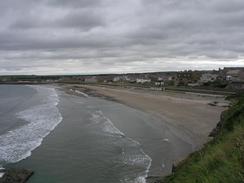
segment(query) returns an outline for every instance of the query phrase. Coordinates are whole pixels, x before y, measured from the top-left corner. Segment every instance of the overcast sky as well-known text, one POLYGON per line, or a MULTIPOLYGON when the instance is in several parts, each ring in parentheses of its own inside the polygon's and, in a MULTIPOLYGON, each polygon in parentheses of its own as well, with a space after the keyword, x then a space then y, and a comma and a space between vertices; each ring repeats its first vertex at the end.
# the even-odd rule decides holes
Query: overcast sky
POLYGON ((244 0, 238 0, 5 0, 0 0, 0 74, 59 74, 116 73, 178 70, 191 69, 210 69, 227 66, 244 66, 244 0))

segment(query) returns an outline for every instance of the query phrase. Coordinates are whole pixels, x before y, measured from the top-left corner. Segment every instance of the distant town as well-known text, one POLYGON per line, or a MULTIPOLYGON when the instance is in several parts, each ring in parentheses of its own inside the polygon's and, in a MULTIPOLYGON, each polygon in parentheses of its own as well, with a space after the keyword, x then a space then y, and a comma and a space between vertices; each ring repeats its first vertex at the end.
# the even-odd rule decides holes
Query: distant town
POLYGON ((202 71, 192 70, 165 72, 143 73, 114 74, 88 75, 51 75, 47 76, 31 75, 14 75, 0 76, 0 84, 37 84, 60 83, 85 84, 117 85, 124 86, 146 87, 151 88, 156 90, 173 89, 200 89, 202 90, 206 89, 226 91, 244 91, 244 67, 227 67, 222 69, 216 70, 212 70, 202 71))

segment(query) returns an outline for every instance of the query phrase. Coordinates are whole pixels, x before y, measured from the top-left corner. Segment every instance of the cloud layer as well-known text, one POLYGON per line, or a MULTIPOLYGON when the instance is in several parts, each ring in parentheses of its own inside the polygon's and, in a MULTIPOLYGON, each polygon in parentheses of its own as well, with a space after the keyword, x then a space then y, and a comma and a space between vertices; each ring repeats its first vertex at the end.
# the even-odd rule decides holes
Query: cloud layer
POLYGON ((194 69, 208 69, 226 66, 244 66, 244 0, 209 0, 205 1, 199 0, 156 0, 152 1, 146 0, 54 0, 9 0, 0 2, 0 66, 0 74, 44 74, 89 73, 135 72, 169 70, 194 69))

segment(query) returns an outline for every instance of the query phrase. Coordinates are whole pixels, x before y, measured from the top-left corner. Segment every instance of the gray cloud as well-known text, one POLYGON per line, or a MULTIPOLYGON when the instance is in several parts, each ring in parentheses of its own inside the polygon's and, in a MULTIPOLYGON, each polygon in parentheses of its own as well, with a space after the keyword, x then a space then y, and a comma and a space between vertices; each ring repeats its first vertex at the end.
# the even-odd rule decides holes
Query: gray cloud
POLYGON ((27 73, 47 73, 78 72, 83 73, 144 71, 185 69, 186 68, 215 68, 230 65, 244 65, 244 10, 244 0, 213 0, 209 1, 195 0, 156 0, 152 1, 144 0, 127 0, 123 1, 105 0, 42 0, 38 1, 30 0, 10 0, 0 2, 0 62, 1 66, 0 74, 27 73))
POLYGON ((49 5, 65 7, 79 8, 96 7, 97 7, 97 6, 102 4, 102 0, 51 0, 50 2, 49 0, 49 5))
POLYGON ((12 29, 40 29, 54 29, 61 28, 65 29, 72 28, 76 28, 82 30, 87 31, 93 28, 101 26, 105 26, 105 22, 99 14, 95 14, 94 12, 84 11, 75 11, 71 12, 66 15, 59 17, 55 19, 51 19, 43 20, 37 17, 19 19, 9 27, 12 29))

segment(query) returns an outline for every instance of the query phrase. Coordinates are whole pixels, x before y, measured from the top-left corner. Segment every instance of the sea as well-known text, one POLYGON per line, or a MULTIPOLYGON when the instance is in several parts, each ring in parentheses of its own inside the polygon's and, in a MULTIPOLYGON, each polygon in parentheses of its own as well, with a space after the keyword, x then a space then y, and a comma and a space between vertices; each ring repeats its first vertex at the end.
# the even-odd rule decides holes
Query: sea
POLYGON ((156 175, 162 175, 170 173, 174 159, 177 155, 174 150, 176 145, 183 146, 190 150, 191 145, 184 142, 172 133, 168 126, 164 124, 160 118, 152 115, 116 102, 90 96, 84 93, 74 90, 72 91, 75 95, 68 94, 58 86, 46 85, 0 85, 0 168, 22 168, 34 170, 34 174, 27 183, 146 183, 146 177, 156 175), (174 138, 174 145, 170 142, 174 138))

